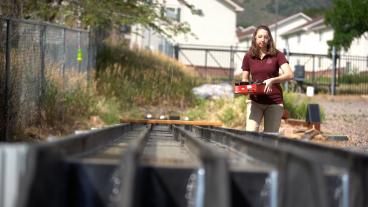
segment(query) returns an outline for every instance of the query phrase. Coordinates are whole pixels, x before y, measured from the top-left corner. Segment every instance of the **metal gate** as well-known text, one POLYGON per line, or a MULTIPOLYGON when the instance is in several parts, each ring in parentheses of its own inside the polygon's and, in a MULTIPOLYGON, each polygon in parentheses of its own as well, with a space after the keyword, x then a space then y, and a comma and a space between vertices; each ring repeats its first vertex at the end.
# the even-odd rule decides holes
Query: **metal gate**
MULTIPOLYGON (((296 80, 300 92, 304 92, 305 87, 312 86, 321 91, 335 95, 336 94, 368 94, 368 57, 360 56, 351 56, 335 54, 335 55, 312 54, 300 53, 294 53, 285 53, 292 69, 295 71, 294 74, 296 76, 296 69, 302 68, 303 74, 298 74, 298 80, 296 80)), ((290 88, 291 91, 298 88, 290 88)))
POLYGON ((237 46, 219 46, 197 45, 185 45, 181 44, 175 46, 175 58, 184 64, 188 65, 192 67, 199 73, 201 77, 210 78, 214 78, 222 80, 234 80, 234 75, 241 74, 241 66, 243 57, 246 52, 245 48, 241 48, 237 46))

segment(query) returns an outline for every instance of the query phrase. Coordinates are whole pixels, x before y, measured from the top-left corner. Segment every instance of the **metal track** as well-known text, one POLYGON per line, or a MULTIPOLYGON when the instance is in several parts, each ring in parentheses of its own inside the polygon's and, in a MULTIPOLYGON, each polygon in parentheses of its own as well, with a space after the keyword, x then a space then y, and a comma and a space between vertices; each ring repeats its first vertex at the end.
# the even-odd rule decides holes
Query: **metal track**
POLYGON ((267 134, 246 132, 238 130, 214 127, 184 125, 148 124, 123 124, 79 135, 68 136, 61 140, 44 144, 26 145, 19 147, 0 147, 1 163, 0 180, 3 184, 10 178, 20 184, 10 188, 6 185, 1 188, 0 206, 121 206, 125 207, 156 206, 163 207, 167 206, 192 207, 264 206, 271 207, 320 206, 359 207, 368 206, 368 202, 365 194, 368 190, 368 155, 347 151, 267 134), (4 172, 5 167, 14 166, 3 155, 13 149, 23 159, 16 165, 23 171, 15 176, 4 172), (20 192, 10 197, 5 193, 14 188, 20 192))

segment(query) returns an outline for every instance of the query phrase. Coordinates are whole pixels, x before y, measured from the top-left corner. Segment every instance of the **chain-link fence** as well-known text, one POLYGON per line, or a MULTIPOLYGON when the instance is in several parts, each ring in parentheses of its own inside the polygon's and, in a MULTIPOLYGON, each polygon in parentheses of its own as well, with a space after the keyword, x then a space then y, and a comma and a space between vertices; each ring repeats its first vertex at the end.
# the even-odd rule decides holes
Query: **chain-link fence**
POLYGON ((14 19, 0 17, 0 24, 1 26, 0 35, 0 124, 1 140, 8 140, 24 128, 37 124, 41 121, 41 102, 46 83, 48 77, 59 79, 63 90, 68 90, 70 79, 78 74, 78 76, 86 80, 91 70, 94 66, 94 59, 89 42, 89 33, 86 31, 71 29, 45 23, 14 19))

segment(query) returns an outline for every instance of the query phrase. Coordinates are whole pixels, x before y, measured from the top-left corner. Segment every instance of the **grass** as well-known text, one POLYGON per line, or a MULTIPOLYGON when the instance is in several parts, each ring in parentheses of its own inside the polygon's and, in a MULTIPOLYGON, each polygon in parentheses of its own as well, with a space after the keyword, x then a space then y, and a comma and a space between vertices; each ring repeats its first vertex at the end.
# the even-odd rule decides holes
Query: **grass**
POLYGON ((84 75, 76 72, 70 71, 66 72, 64 78, 58 73, 52 73, 50 69, 46 75, 43 95, 41 101, 42 127, 57 127, 57 125, 68 122, 73 122, 79 119, 83 119, 98 113, 99 111, 97 103, 99 98, 96 94, 96 92, 93 87, 89 87, 86 79, 84 75))
POLYGON ((178 106, 181 108, 192 106, 195 102, 195 98, 191 91, 192 88, 200 84, 199 79, 195 76, 194 72, 176 61, 160 54, 142 50, 130 50, 125 47, 105 47, 101 52, 98 60, 97 79, 96 78, 99 93, 109 96, 117 97, 124 107, 129 107, 133 105, 138 106, 152 105, 169 106, 178 106))
POLYGON ((69 70, 61 74, 56 66, 47 65, 46 79, 41 102, 41 120, 36 131, 32 125, 24 130, 29 136, 42 138, 51 134, 58 136, 68 134, 77 129, 87 129, 96 125, 100 126, 119 123, 120 118, 131 118, 142 119, 146 113, 179 114, 187 108, 196 105, 196 99, 190 90, 201 83, 195 72, 174 60, 160 54, 142 50, 130 50, 125 47, 114 47, 110 46, 101 51, 98 61, 98 68, 91 82, 87 82, 86 75, 69 70))
MULTIPOLYGON (((308 104, 312 104, 314 102, 308 97, 302 96, 301 94, 291 93, 284 93, 284 108, 288 110, 290 119, 291 118, 306 120, 307 108, 308 104)), ((325 118, 325 114, 324 110, 321 107, 320 109, 321 120, 322 122, 325 118)))
MULTIPOLYGON (((190 119, 195 120, 200 120, 219 121, 223 122, 224 126, 226 127, 244 129, 246 122, 246 104, 247 96, 240 95, 242 96, 237 96, 233 99, 229 99, 207 100, 201 99, 197 100, 197 106, 187 111, 190 119)), ((290 118, 301 119, 305 120, 307 109, 307 105, 312 102, 310 99, 294 93, 284 93, 284 108, 288 110, 290 118)), ((324 113, 322 108, 321 111, 321 119, 324 120, 324 113)))
POLYGON ((198 99, 196 106, 188 110, 187 115, 192 120, 202 120, 215 121, 219 121, 223 122, 226 127, 241 128, 245 126, 245 118, 246 104, 247 96, 237 96, 233 99, 224 99, 212 100, 198 99))
MULTIPOLYGON (((145 114, 150 113, 157 117, 161 115, 174 115, 187 116, 192 120, 222 121, 226 127, 241 128, 245 127, 246 104, 247 96, 237 96, 233 99, 206 100, 196 98, 192 92, 193 87, 200 85, 209 80, 200 80, 195 72, 172 59, 159 54, 141 50, 130 50, 124 47, 106 47, 99 56, 97 70, 92 81, 88 83, 84 74, 68 71, 63 77, 50 66, 47 71, 45 88, 41 108, 42 114, 41 129, 48 129, 47 133, 39 132, 41 134, 64 135, 70 133, 76 129, 87 129, 91 127, 118 123, 120 118, 141 119, 145 114)), ((298 118, 305 117, 307 102, 292 94, 285 94, 285 106, 289 110, 291 117, 298 118)))

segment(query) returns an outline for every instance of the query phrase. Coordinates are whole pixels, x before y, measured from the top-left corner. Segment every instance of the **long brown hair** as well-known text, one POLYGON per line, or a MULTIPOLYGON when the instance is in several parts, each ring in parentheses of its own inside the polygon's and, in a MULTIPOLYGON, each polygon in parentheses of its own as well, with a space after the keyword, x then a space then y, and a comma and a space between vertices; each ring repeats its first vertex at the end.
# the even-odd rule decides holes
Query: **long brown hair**
POLYGON ((249 50, 249 52, 252 58, 259 57, 260 53, 260 48, 257 46, 256 41, 256 37, 258 30, 262 29, 267 31, 269 37, 270 37, 269 41, 267 45, 267 54, 271 55, 272 56, 276 55, 277 51, 274 41, 269 28, 268 27, 264 25, 261 25, 257 27, 253 34, 251 46, 249 50))

